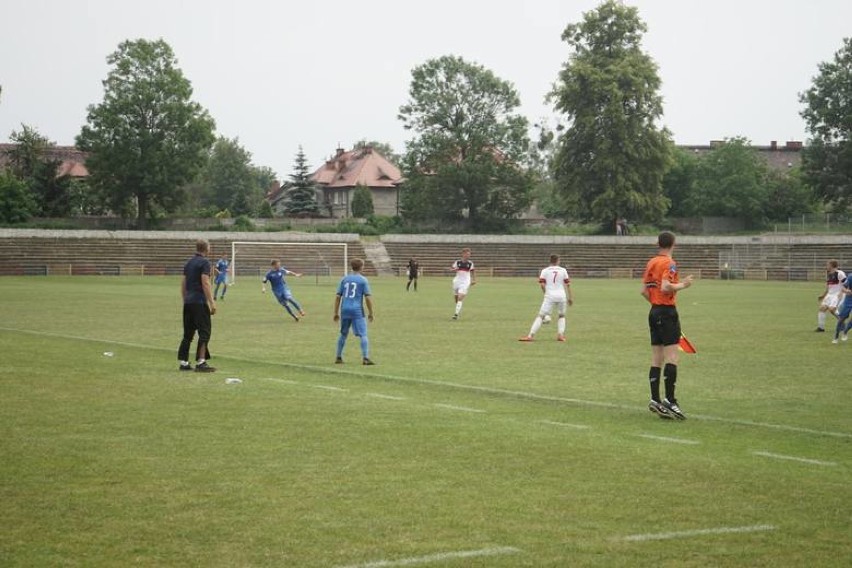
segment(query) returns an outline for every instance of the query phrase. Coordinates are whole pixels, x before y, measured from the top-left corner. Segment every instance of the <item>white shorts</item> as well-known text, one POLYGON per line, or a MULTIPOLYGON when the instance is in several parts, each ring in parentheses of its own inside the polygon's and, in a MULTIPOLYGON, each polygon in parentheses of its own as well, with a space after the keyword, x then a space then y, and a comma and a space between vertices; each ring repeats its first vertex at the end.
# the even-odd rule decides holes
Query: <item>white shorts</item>
POLYGON ((554 308, 556 308, 559 316, 564 316, 566 312, 567 299, 545 297, 542 303, 540 310, 539 315, 543 316, 551 313, 554 308))
POLYGON ((466 282, 459 283, 455 281, 453 283, 453 288, 454 294, 461 295, 467 295, 469 291, 470 283, 466 282))
POLYGON ((843 298, 843 294, 839 293, 834 294, 827 294, 823 299, 821 305, 830 309, 836 309, 841 302, 843 298))

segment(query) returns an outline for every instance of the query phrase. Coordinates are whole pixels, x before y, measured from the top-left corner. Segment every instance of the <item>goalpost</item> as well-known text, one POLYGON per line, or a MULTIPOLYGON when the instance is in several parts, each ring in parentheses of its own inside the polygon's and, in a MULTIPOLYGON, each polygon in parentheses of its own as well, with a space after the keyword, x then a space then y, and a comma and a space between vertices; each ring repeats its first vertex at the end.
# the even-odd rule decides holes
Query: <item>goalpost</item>
POLYGON ((276 259, 281 260, 281 265, 291 271, 301 273, 307 276, 314 276, 317 285, 322 277, 337 276, 342 277, 348 273, 348 243, 291 242, 249 241, 233 241, 231 245, 231 260, 229 274, 229 284, 233 284, 239 271, 241 278, 248 277, 262 278, 270 268, 271 260, 276 259))

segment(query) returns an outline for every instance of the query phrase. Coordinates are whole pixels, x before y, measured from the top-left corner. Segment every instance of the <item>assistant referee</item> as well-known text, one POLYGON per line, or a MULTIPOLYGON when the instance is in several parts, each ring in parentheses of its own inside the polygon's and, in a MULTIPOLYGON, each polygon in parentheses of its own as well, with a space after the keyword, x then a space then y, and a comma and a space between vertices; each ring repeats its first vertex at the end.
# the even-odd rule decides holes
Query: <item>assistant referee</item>
POLYGON ((675 244, 675 234, 665 231, 658 236, 659 253, 647 263, 643 277, 642 295, 651 305, 648 321, 649 325, 652 349, 652 361, 649 373, 651 397, 648 408, 662 418, 686 419, 675 397, 675 386, 677 378, 678 349, 681 333, 679 317, 676 306, 676 293, 691 286, 694 278, 690 275, 680 282, 676 263, 671 255, 675 244), (660 380, 662 374, 665 384, 665 399, 660 399, 660 380))

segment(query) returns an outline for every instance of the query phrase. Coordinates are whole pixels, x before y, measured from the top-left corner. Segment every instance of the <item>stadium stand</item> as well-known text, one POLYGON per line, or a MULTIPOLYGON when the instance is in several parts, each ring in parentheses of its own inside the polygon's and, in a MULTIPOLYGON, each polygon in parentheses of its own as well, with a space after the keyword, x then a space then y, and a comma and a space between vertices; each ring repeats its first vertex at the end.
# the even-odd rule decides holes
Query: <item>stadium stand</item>
MULTIPOLYGON (((347 242, 349 257, 364 257, 363 247, 355 234, 318 235, 303 233, 220 233, 69 231, 53 231, 2 229, 0 233, 0 275, 162 275, 181 274, 185 260, 194 253, 194 241, 198 238, 209 239, 216 259, 223 251, 230 253, 232 241, 328 242, 347 242)), ((293 248, 293 256, 300 254, 301 258, 282 259, 291 269, 313 275, 321 265, 323 270, 334 267, 329 273, 336 274, 343 265, 342 247, 323 248, 321 261, 306 250, 293 248)), ((271 257, 283 255, 284 245, 280 251, 270 248, 258 248, 243 254, 238 271, 261 275, 267 271, 271 257)), ((364 272, 369 275, 375 274, 374 268, 369 264, 364 272)))
MULTIPOLYGON (((230 251, 232 241, 327 242, 347 242, 349 258, 359 257, 367 259, 363 245, 356 234, 277 233, 55 231, 19 229, 0 229, 0 275, 163 275, 180 274, 185 261, 192 253, 194 240, 200 236, 211 241, 215 258, 223 251, 230 251)), ((471 247, 479 276, 535 277, 551 253, 559 253, 573 278, 639 278, 648 258, 657 252, 653 237, 561 237, 430 235, 387 235, 381 239, 396 273, 401 275, 410 257, 418 258, 424 276, 450 276, 449 267, 464 246, 471 247)), ((852 270, 852 236, 788 237, 680 237, 675 252, 681 271, 702 278, 781 280, 822 280, 826 259, 836 258, 843 269, 852 270)), ((294 247, 282 260, 288 268, 310 275, 334 274, 343 263, 341 247, 328 247, 320 251, 298 251, 294 247)), ((237 273, 261 276, 267 270, 271 257, 283 254, 266 248, 253 247, 250 251, 238 252, 237 273)), ((371 277, 378 273, 369 259, 364 272, 371 277)))

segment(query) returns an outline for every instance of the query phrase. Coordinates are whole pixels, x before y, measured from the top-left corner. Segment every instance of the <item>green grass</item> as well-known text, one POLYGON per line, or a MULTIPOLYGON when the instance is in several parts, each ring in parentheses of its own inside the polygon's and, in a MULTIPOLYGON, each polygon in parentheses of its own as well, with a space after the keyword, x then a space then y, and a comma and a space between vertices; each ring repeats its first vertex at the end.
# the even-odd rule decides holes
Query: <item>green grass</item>
POLYGON ((30 278, 0 279, 0 529, 0 566, 341 566, 499 547, 516 547, 516 554, 437 560, 428 566, 846 566, 852 564, 852 435, 849 344, 831 345, 827 334, 813 334, 819 287, 812 284, 701 281, 679 298, 684 329, 700 353, 680 360, 679 398, 690 420, 664 423, 646 410, 648 350, 646 311, 635 281, 575 280, 576 305, 569 312, 568 344, 554 342, 555 324, 545 327, 534 344, 516 342, 528 329, 541 298, 534 280, 483 279, 466 302, 461 322, 450 322, 452 303, 449 279, 421 279, 421 292, 405 294, 402 279, 373 279, 377 319, 369 330, 376 367, 361 367, 355 338, 347 345, 346 366, 333 366, 336 328, 331 319, 335 287, 302 279, 292 283, 309 316, 298 325, 254 282, 242 281, 230 290, 215 319, 211 347, 219 373, 178 373, 175 352, 181 335, 177 278, 30 278), (625 536, 771 524, 776 530, 630 542, 625 536), (820 465, 756 456, 755 450, 835 463, 820 465), (226 377, 241 377, 242 385, 225 385, 226 377), (679 445, 659 437, 699 442, 679 445))

